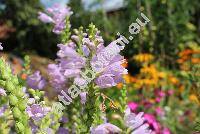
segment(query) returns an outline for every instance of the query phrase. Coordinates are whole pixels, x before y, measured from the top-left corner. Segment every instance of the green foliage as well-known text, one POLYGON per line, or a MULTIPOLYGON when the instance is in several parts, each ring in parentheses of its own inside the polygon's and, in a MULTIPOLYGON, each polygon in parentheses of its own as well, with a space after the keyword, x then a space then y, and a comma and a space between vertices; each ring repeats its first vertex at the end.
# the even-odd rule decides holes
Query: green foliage
POLYGON ((25 109, 27 105, 27 99, 23 91, 22 90, 22 86, 19 84, 17 76, 12 75, 11 69, 8 64, 6 64, 4 60, 0 59, 0 66, 1 76, 0 78, 1 82, 0 86, 4 88, 6 91, 8 97, 9 103, 9 105, 12 110, 12 114, 15 121, 15 128, 18 133, 21 134, 31 133, 31 130, 29 126, 28 120, 29 118, 25 110, 25 109))
MULTIPOLYGON (((98 10, 94 12, 88 11, 83 9, 83 5, 77 0, 71 0, 70 5, 74 11, 74 15, 72 17, 72 27, 74 28, 82 26, 87 26, 92 21, 101 31, 106 43, 108 43, 114 40, 117 34, 115 33, 119 32, 127 38, 130 36, 128 28, 131 23, 136 22, 136 18, 140 17, 140 13, 143 13, 151 20, 148 26, 146 26, 142 29, 138 35, 134 35, 134 39, 127 45, 125 49, 124 54, 129 59, 133 54, 137 53, 146 52, 150 52, 155 55, 159 55, 158 59, 167 65, 174 66, 177 52, 180 50, 180 47, 186 47, 180 44, 184 44, 189 41, 198 41, 198 34, 196 22, 199 19, 194 17, 198 12, 199 7, 198 0, 183 0, 179 1, 173 0, 163 0, 159 1, 153 0, 152 1, 146 0, 142 1, 132 0, 125 0, 125 7, 118 10, 114 11, 107 12, 103 10, 98 10)), ((95 3, 99 3, 101 6, 102 1, 97 0, 95 3)))
POLYGON ((24 51, 22 50, 28 50, 26 51, 34 50, 38 52, 40 54, 46 56, 52 57, 52 50, 55 50, 56 46, 56 41, 59 39, 51 32, 51 28, 47 25, 43 24, 37 17, 40 10, 41 12, 43 8, 39 0, 6 0, 1 3, 5 5, 5 9, 0 12, 0 18, 6 21, 4 22, 6 23, 12 26, 12 27, 16 29, 16 31, 10 35, 10 36, 6 41, 6 49, 11 50, 17 53, 18 54, 25 54, 23 53, 24 51))

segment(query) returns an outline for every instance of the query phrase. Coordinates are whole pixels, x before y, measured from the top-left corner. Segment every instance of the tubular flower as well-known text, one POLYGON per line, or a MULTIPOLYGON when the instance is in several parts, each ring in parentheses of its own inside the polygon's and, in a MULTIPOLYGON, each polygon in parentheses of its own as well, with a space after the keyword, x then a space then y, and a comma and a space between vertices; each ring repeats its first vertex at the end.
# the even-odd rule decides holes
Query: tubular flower
POLYGON ((47 23, 53 23, 54 25, 54 27, 53 32, 57 34, 59 34, 65 29, 66 25, 66 18, 72 15, 72 12, 70 8, 68 7, 64 7, 60 5, 55 5, 51 8, 48 8, 46 11, 46 12, 47 13, 39 12, 39 16, 38 17, 42 22, 47 23))
POLYGON ((6 96, 6 91, 2 88, 0 88, 0 96, 6 96))
POLYGON ((39 71, 36 71, 35 73, 29 76, 28 75, 27 82, 28 86, 34 89, 43 89, 45 87, 46 83, 45 79, 43 78, 41 77, 43 76, 41 76, 39 71))
POLYGON ((34 104, 30 106, 29 105, 26 109, 27 114, 28 112, 29 117, 30 117, 35 120, 37 121, 44 117, 50 110, 51 109, 47 107, 43 107, 38 104, 34 104))
POLYGON ((99 77, 98 76, 95 82, 101 88, 106 88, 110 87, 115 86, 119 83, 123 81, 123 75, 126 74, 127 74, 127 69, 125 69, 122 65, 122 64, 125 60, 124 59, 119 53, 122 49, 123 51, 123 47, 116 44, 114 43, 116 42, 113 42, 108 45, 108 46, 101 49, 93 58, 91 62, 92 69, 97 73, 100 74, 99 77))
POLYGON ((109 123, 104 123, 106 124, 102 124, 98 126, 97 127, 92 129, 91 132, 91 134, 109 134, 114 133, 112 134, 116 133, 117 134, 121 132, 121 129, 114 125, 109 123))
POLYGON ((119 54, 124 47, 118 45, 114 42, 110 43, 106 48, 103 44, 103 40, 101 36, 99 36, 99 32, 96 32, 93 40, 89 38, 89 34, 85 33, 82 34, 82 39, 77 35, 72 35, 71 38, 72 40, 65 44, 58 44, 59 50, 57 53, 58 58, 57 60, 57 64, 51 64, 48 68, 50 76, 50 80, 51 84, 56 90, 60 89, 65 90, 69 85, 69 81, 72 81, 75 85, 80 86, 86 85, 87 82, 80 73, 88 69, 94 71, 95 75, 94 81, 98 87, 102 88, 106 88, 114 86, 123 81, 123 74, 127 74, 127 70, 121 65, 125 61, 124 57, 119 54), (87 66, 86 63, 90 63, 87 66))
POLYGON ((1 107, 0 108, 0 117, 4 115, 4 113, 6 110, 7 106, 5 105, 1 107))
POLYGON ((145 117, 144 119, 143 114, 141 111, 139 114, 131 113, 131 112, 130 108, 127 108, 125 112, 125 116, 124 118, 126 126, 132 131, 131 134, 151 134, 152 132, 153 131, 149 129, 149 125, 147 123, 143 123, 145 122, 145 117))

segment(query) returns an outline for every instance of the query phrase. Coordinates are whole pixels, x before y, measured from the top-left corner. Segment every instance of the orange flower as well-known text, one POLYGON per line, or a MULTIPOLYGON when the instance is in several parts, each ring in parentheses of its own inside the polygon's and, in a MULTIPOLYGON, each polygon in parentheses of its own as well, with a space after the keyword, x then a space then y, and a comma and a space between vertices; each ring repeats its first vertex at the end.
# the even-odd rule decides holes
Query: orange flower
POLYGON ((194 51, 190 49, 186 49, 181 52, 179 54, 180 57, 188 55, 191 55, 193 52, 194 51))
POLYGON ((182 93, 184 90, 184 86, 182 84, 179 88, 179 93, 182 93))
POLYGON ((22 79, 25 80, 27 79, 27 74, 24 74, 24 72, 21 76, 22 79))
POLYGON ((191 94, 189 97, 189 99, 190 101, 195 103, 200 104, 200 103, 197 96, 195 94, 191 94))
POLYGON ((175 77, 171 76, 170 78, 169 76, 169 81, 174 84, 178 84, 179 82, 179 80, 175 77))
POLYGON ((122 83, 118 83, 117 86, 118 89, 122 89, 123 85, 122 83))
POLYGON ((142 54, 135 55, 133 58, 134 60, 140 63, 149 62, 153 60, 154 58, 154 56, 150 54, 146 53, 142 53, 142 54))
POLYGON ((130 78, 132 77, 128 74, 126 75, 123 76, 123 77, 127 84, 130 84, 131 83, 130 78))
POLYGON ((129 67, 128 66, 128 63, 126 59, 121 65, 125 68, 129 67))
POLYGON ((200 58, 192 58, 191 61, 193 64, 197 64, 200 63, 200 58))

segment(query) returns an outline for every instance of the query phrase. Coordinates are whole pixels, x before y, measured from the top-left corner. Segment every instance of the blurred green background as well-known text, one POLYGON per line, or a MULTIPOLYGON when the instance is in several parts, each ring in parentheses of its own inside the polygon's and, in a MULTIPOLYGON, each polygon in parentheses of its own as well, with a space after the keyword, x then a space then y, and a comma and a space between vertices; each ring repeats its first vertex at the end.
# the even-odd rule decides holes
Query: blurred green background
MULTIPOLYGON (((200 42, 199 38, 200 34, 200 5, 199 0, 124 0, 100 0, 82 1, 80 0, 69 0, 68 3, 74 13, 71 18, 72 28, 77 28, 81 26, 87 27, 92 22, 99 28, 107 44, 116 39, 116 33, 119 32, 126 37, 129 35, 128 28, 131 23, 135 21, 142 11, 152 21, 127 45, 124 55, 128 58, 135 54, 143 52, 148 52, 158 56, 161 61, 168 66, 173 67, 175 66, 176 53, 186 47, 188 42, 192 41, 196 42, 200 42)), ((0 41, 4 43, 4 47, 6 51, 9 51, 18 55, 23 55, 26 53, 34 53, 51 58, 55 58, 57 49, 56 44, 59 43, 59 37, 55 35, 51 32, 52 26, 44 24, 37 19, 38 11, 44 10, 45 6, 49 6, 57 2, 64 4, 66 2, 57 0, 53 1, 47 0, 24 0, 1 0, 0 5, 0 41)))

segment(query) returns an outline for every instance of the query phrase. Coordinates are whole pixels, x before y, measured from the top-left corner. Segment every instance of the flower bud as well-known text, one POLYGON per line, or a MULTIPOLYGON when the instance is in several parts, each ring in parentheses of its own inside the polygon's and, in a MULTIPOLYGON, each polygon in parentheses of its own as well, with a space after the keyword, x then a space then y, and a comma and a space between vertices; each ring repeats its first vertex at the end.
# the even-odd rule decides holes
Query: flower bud
POLYGON ((35 90, 34 89, 30 89, 28 90, 33 96, 35 94, 35 90))
POLYGON ((24 132, 25 128, 23 124, 21 122, 17 122, 16 125, 16 127, 17 131, 21 133, 22 132, 24 132))
POLYGON ((20 101, 19 100, 18 106, 21 111, 24 111, 26 108, 26 102, 25 104, 24 100, 20 101))
POLYGON ((6 83, 5 81, 1 80, 0 79, 0 83, 1 87, 4 87, 6 83))
POLYGON ((25 95, 24 94, 21 88, 21 87, 17 87, 16 89, 18 89, 14 91, 16 92, 14 92, 17 97, 21 98, 25 95))
POLYGON ((19 83, 18 79, 15 75, 15 77, 12 77, 12 82, 16 85, 20 84, 19 83))
POLYGON ((9 97, 9 101, 12 106, 16 105, 18 102, 18 101, 17 97, 11 94, 9 97))
POLYGON ((15 90, 15 86, 13 84, 10 80, 7 80, 6 83, 6 88, 9 92, 13 92, 15 90))
POLYGON ((4 68, 3 70, 2 68, 1 72, 2 78, 5 79, 9 79, 10 76, 9 75, 4 68))
POLYGON ((14 118, 19 118, 17 119, 21 118, 21 111, 16 107, 15 106, 12 110, 14 118))

